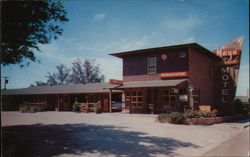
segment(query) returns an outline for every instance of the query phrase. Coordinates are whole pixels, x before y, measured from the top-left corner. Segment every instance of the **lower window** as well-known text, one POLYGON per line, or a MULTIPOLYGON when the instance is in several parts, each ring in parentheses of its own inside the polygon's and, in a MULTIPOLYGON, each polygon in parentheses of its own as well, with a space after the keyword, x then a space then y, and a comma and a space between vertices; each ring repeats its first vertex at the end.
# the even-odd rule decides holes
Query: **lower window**
POLYGON ((133 108, 143 108, 143 91, 141 90, 133 90, 131 93, 131 103, 133 108))

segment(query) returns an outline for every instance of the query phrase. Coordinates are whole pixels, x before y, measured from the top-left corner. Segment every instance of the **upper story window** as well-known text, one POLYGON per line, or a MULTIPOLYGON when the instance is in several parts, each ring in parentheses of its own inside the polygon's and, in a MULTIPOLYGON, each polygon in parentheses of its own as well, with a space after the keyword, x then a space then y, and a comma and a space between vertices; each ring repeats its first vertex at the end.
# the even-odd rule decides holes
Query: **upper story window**
POLYGON ((148 74, 155 74, 156 72, 156 58, 148 58, 148 74))

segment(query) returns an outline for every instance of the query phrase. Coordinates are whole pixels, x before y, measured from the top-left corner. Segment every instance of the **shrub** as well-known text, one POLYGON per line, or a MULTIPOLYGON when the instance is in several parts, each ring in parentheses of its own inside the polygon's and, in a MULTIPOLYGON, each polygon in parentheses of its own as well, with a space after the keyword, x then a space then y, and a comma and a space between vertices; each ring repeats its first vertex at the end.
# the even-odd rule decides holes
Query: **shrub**
POLYGON ((99 102, 98 104, 97 102, 94 106, 94 112, 99 113, 101 113, 101 110, 99 102))
POLYGON ((37 106, 39 105, 35 106, 23 105, 19 107, 19 111, 24 113, 28 112, 31 113, 40 112, 45 110, 44 106, 41 105, 37 106))
POLYGON ((79 103, 77 102, 75 102, 72 107, 72 109, 75 113, 76 112, 80 110, 79 105, 79 103))
POLYGON ((211 113, 212 118, 213 117, 217 117, 218 115, 218 110, 214 109, 211 113))
POLYGON ((158 116, 158 119, 161 120, 167 120, 168 122, 177 124, 181 123, 181 122, 184 118, 183 114, 178 112, 174 112, 170 113, 169 114, 167 113, 163 113, 158 116))
POLYGON ((207 118, 216 117, 218 115, 218 111, 216 110, 210 111, 194 110, 186 110, 184 114, 185 117, 188 118, 200 118, 202 117, 207 118))
POLYGON ((25 113, 29 111, 29 106, 27 105, 22 105, 19 107, 19 111, 25 113))
POLYGON ((246 114, 246 116, 248 112, 248 108, 247 104, 243 104, 243 103, 240 99, 236 99, 234 103, 235 107, 235 112, 238 113, 246 114))
POLYGON ((34 106, 30 107, 32 108, 34 112, 41 112, 45 110, 44 106, 42 105, 38 105, 40 106, 34 106))
POLYGON ((35 113, 36 112, 34 107, 33 106, 29 108, 28 112, 31 113, 35 113))
POLYGON ((159 114, 157 118, 159 119, 157 120, 163 120, 168 119, 169 115, 168 113, 162 113, 160 114, 159 114))
POLYGON ((197 110, 193 110, 187 109, 189 110, 185 110, 184 115, 186 118, 200 118, 202 116, 201 112, 200 112, 197 110))
POLYGON ((200 117, 208 118, 212 117, 212 112, 208 111, 199 111, 200 113, 200 117))

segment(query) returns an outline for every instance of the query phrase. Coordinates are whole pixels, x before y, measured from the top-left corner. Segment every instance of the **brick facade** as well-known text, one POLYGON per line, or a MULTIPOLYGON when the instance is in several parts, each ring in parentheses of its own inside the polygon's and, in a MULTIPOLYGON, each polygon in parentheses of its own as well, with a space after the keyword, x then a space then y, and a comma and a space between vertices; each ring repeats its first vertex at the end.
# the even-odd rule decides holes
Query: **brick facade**
POLYGON ((156 80, 160 80, 160 74, 148 74, 144 75, 137 75, 123 76, 123 80, 126 82, 137 81, 149 81, 156 80))
MULTIPOLYGON (((148 49, 125 52, 114 54, 110 54, 123 59, 123 81, 125 82, 142 81, 163 80, 171 79, 169 80, 178 79, 187 79, 187 82, 182 87, 178 86, 174 88, 178 88, 177 96, 172 100, 164 96, 167 99, 163 99, 163 93, 159 87, 144 89, 146 94, 147 93, 149 94, 144 95, 144 103, 149 104, 147 103, 158 105, 158 108, 162 109, 170 107, 174 107, 179 109, 179 111, 183 111, 184 107, 189 107, 192 103, 196 109, 200 105, 212 106, 211 108, 215 107, 215 77, 216 73, 215 64, 221 61, 221 59, 205 48, 195 43, 190 44, 177 45, 173 46, 148 49), (156 58, 156 74, 148 74, 148 58, 156 58), (188 86, 193 86, 194 90, 192 93, 192 99, 189 95, 189 90, 188 86), (180 100, 179 95, 183 97, 187 96, 189 100, 180 100), (175 76, 176 72, 182 72, 186 74, 184 75, 175 76), (161 54, 167 54, 167 58, 165 61, 161 54), (155 98, 153 102, 148 101, 155 97, 157 97, 157 102, 155 98), (161 78, 161 73, 166 73, 165 77, 161 78), (152 90, 152 89, 160 91, 157 92, 155 91, 147 92, 145 91, 152 90)), ((170 97, 173 93, 169 92, 165 92, 168 97, 170 97)), ((165 87, 172 90, 174 87, 165 87)), ((132 88, 129 90, 133 90, 132 88)))
POLYGON ((200 53, 196 50, 191 48, 189 48, 189 83, 195 88, 200 89, 200 101, 201 105, 213 105, 214 103, 214 61, 210 58, 200 53))
POLYGON ((183 58, 179 57, 179 53, 182 52, 187 52, 187 49, 176 49, 174 50, 168 50, 154 51, 146 53, 133 55, 125 56, 123 58, 123 79, 125 82, 132 81, 142 81, 157 80, 161 80, 160 75, 160 73, 169 72, 188 71, 188 56, 187 56, 183 58), (156 74, 148 74, 147 68, 148 68, 147 62, 149 57, 150 58, 156 58, 157 62, 157 65, 156 70, 157 70, 156 74), (163 53, 168 55, 167 60, 164 60, 160 57, 163 53))

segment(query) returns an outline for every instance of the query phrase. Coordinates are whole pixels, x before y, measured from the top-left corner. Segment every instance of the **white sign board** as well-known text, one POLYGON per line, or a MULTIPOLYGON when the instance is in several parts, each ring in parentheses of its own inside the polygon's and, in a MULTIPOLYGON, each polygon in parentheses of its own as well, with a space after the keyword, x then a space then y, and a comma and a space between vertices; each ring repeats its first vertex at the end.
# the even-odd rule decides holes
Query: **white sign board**
POLYGON ((179 95, 180 102, 181 101, 188 101, 188 96, 186 95, 179 95))

